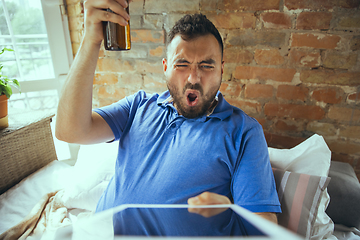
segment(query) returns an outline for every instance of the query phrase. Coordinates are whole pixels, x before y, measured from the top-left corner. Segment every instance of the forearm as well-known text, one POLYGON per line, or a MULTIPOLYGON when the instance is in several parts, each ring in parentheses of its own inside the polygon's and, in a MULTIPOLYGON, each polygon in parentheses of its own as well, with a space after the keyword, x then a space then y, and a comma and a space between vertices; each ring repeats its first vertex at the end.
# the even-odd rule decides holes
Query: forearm
POLYGON ((62 91, 62 94, 60 98, 56 120, 56 137, 61 140, 65 141, 85 144, 88 143, 94 143, 111 140, 114 136, 108 124, 98 114, 92 113, 92 96, 94 75, 99 53, 100 46, 103 39, 103 29, 102 25, 103 21, 111 21, 126 26, 130 17, 125 9, 128 5, 127 0, 88 0, 84 2, 84 37, 79 50, 72 65, 62 91), (109 7, 113 12, 103 11, 109 7))
POLYGON ((79 50, 75 58, 63 87, 58 107, 56 122, 56 137, 67 142, 78 142, 78 138, 90 130, 92 119, 92 98, 93 80, 99 52, 100 45, 89 42, 84 40, 81 45, 79 50))

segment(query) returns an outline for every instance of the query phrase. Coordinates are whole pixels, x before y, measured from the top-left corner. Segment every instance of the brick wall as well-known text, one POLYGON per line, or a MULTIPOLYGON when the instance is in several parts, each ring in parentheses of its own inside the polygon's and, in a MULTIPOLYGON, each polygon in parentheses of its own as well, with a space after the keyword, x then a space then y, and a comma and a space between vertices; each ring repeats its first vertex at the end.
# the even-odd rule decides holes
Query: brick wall
MULTIPOLYGON (((130 6, 132 37, 132 50, 127 52, 108 52, 101 49, 94 81, 94 107, 103 106, 142 89, 148 92, 161 92, 166 90, 161 61, 165 54, 164 39, 170 27, 185 13, 195 13, 200 12, 206 14, 220 30, 225 42, 225 70, 221 90, 230 103, 239 107, 262 124, 269 146, 289 149, 315 133, 323 135, 333 153, 332 159, 349 163, 354 167, 360 179, 360 4, 359 0, 181 0, 134 0, 130 6)), ((77 52, 83 31, 83 19, 80 0, 67 0, 73 49, 77 52)))

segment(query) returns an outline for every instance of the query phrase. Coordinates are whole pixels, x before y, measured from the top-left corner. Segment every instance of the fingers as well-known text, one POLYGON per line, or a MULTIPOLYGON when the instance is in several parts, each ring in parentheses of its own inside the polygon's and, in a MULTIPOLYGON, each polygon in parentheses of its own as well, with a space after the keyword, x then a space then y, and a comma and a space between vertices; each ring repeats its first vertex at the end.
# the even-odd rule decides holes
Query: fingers
POLYGON ((188 204, 191 205, 204 205, 223 204, 231 204, 231 202, 228 197, 219 194, 207 192, 205 192, 195 197, 191 198, 188 199, 188 204))
POLYGON ((129 5, 126 0, 88 0, 84 2, 85 16, 87 20, 92 23, 99 23, 103 21, 110 21, 125 26, 128 24, 128 20, 130 20, 130 17, 125 8, 129 5), (112 11, 106 11, 106 9, 110 9, 112 11))
MULTIPOLYGON (((193 206, 200 205, 206 205, 227 204, 231 204, 231 202, 228 197, 219 194, 207 192, 205 192, 195 197, 191 198, 188 199, 188 204, 193 206)), ((189 206, 188 211, 192 213, 196 213, 201 215, 205 217, 210 217, 218 214, 223 212, 228 208, 204 208, 190 207, 189 206)))
POLYGON ((128 6, 128 2, 125 0, 86 0, 84 3, 86 2, 92 6, 96 8, 102 9, 106 9, 109 8, 116 12, 116 11, 112 9, 113 7, 117 8, 117 6, 121 6, 123 8, 127 8, 128 6))
POLYGON ((188 212, 193 213, 195 213, 203 216, 204 217, 208 218, 219 214, 227 210, 229 208, 200 208, 193 207, 189 208, 188 207, 188 212))

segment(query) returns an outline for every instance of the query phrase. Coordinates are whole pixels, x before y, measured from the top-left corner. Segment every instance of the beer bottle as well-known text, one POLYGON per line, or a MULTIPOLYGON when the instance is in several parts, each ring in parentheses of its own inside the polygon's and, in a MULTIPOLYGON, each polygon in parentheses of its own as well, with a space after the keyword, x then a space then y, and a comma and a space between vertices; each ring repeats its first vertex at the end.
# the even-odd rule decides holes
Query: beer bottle
MULTIPOLYGON (((122 26, 116 23, 105 21, 107 22, 103 22, 104 44, 104 46, 106 50, 115 51, 130 50, 131 46, 130 29, 130 21, 129 21, 127 26, 122 26)), ((129 13, 129 5, 126 9, 127 13, 129 13)), ((113 12, 112 10, 108 9, 105 11, 113 12)))

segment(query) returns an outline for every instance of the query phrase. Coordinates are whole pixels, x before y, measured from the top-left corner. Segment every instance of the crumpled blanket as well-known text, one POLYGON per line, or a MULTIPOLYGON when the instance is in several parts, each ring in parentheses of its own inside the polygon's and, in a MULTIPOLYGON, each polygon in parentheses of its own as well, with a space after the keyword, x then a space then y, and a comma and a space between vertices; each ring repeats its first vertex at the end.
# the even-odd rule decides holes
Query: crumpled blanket
POLYGON ((6 231, 0 235, 0 240, 25 239, 29 236, 41 237, 45 230, 54 231, 59 228, 67 226, 71 224, 71 221, 68 217, 68 210, 65 206, 63 200, 62 202, 62 197, 64 193, 64 190, 60 190, 58 191, 46 194, 33 208, 30 212, 20 223, 6 231))

